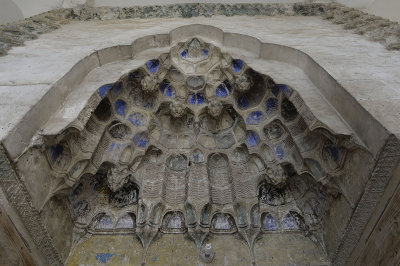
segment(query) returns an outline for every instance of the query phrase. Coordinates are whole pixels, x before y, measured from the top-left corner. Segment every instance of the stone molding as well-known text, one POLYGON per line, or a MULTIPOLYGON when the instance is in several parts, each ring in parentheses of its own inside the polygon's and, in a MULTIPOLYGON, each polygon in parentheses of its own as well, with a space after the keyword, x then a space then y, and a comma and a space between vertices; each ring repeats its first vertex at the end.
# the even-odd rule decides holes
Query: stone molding
POLYGON ((344 236, 333 259, 333 265, 346 265, 351 254, 358 242, 369 220, 373 214, 378 203, 384 193, 386 186, 389 182, 397 165, 399 164, 400 156, 400 141, 396 136, 391 135, 382 149, 377 160, 368 183, 367 183, 363 194, 349 222, 345 231, 344 236))
POLYGON ((31 197, 25 186, 21 181, 13 168, 11 163, 8 158, 5 150, 3 146, 0 146, 0 186, 3 190, 12 206, 17 210, 23 222, 31 236, 35 245, 36 245, 49 265, 63 265, 62 261, 58 252, 53 243, 53 241, 44 225, 39 212, 33 205, 31 197))
POLYGON ((179 4, 144 6, 122 7, 90 7, 85 5, 74 8, 57 9, 34 16, 20 21, 9 23, 4 25, 0 25, 0 56, 6 55, 8 50, 15 46, 19 46, 23 45, 25 41, 35 39, 40 35, 54 30, 60 28, 62 24, 66 24, 73 20, 83 21, 98 20, 144 18, 168 18, 179 17, 188 18, 201 16, 208 17, 219 15, 231 17, 238 16, 320 16, 324 19, 329 20, 336 24, 341 24, 346 29, 351 29, 357 34, 365 35, 372 41, 376 41, 382 43, 388 50, 400 50, 400 37, 398 33, 400 29, 400 25, 396 22, 363 12, 359 10, 335 3, 307 3, 265 4, 225 4, 203 3, 188 3, 184 4, 179 4))

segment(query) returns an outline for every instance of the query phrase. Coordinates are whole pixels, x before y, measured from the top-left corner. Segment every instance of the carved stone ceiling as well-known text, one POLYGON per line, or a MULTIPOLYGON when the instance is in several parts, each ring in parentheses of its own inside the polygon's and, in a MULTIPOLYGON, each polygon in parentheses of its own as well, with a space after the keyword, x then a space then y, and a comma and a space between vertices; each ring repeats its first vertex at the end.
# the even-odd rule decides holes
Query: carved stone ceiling
POLYGON ((90 100, 97 106, 91 114, 83 113, 66 130, 55 136, 45 136, 45 153, 53 178, 60 181, 51 191, 51 196, 61 195, 68 204, 75 228, 74 233, 76 237, 87 234, 136 234, 146 251, 154 237, 160 233, 187 233, 199 250, 208 234, 238 234, 248 245, 252 255, 254 242, 259 235, 270 232, 302 232, 324 248, 324 226, 326 214, 339 195, 350 196, 343 189, 343 176, 352 175, 352 158, 366 153, 353 136, 337 135, 314 116, 294 88, 284 84, 277 84, 268 76, 256 72, 242 60, 221 52, 216 46, 195 38, 171 48, 170 52, 149 60, 141 67, 131 71, 114 83, 102 85, 90 100))

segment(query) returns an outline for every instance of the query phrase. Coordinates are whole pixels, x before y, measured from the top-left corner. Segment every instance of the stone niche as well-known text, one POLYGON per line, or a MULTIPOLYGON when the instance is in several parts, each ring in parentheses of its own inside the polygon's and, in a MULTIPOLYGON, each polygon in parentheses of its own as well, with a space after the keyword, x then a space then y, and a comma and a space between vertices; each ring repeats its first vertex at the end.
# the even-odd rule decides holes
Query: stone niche
POLYGON ((144 65, 129 71, 114 82, 104 84, 89 98, 87 106, 70 125, 57 133, 44 135, 42 144, 31 147, 18 161, 18 171, 30 190, 35 206, 42 211, 44 223, 63 261, 72 264, 79 262, 85 252, 98 252, 97 262, 110 261, 118 262, 116 253, 124 253, 126 264, 144 262, 149 264, 166 260, 173 250, 185 246, 186 264, 195 263, 206 242, 211 242, 216 252, 215 266, 227 259, 232 265, 251 264, 263 265, 267 259, 265 254, 273 254, 271 263, 282 264, 295 257, 294 263, 329 264, 339 245, 354 209, 360 198, 372 167, 372 155, 354 133, 340 134, 322 122, 315 116, 295 88, 289 84, 277 83, 269 76, 250 67, 244 58, 239 58, 200 38, 190 38, 186 41, 179 42, 157 57, 147 59, 144 65), (107 245, 116 252, 102 253, 98 244, 107 245), (132 246, 135 250, 130 258, 126 249, 132 246), (175 241, 173 246, 164 245, 166 240, 175 241))

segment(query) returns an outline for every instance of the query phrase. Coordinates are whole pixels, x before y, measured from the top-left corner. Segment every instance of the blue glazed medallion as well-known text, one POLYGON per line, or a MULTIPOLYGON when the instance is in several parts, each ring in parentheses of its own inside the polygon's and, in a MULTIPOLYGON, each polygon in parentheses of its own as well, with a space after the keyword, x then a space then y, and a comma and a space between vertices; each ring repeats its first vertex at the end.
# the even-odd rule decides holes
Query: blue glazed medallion
POLYGON ((192 93, 189 98, 189 99, 190 104, 196 105, 203 104, 205 101, 204 95, 201 93, 192 93))
POLYGON ((258 134, 256 132, 252 131, 248 131, 247 136, 247 143, 249 147, 252 147, 257 146, 260 140, 260 138, 258 134))
POLYGON ((202 49, 202 58, 204 59, 208 58, 209 52, 210 51, 206 49, 202 49))
POLYGON ((331 146, 327 148, 329 149, 328 150, 331 156, 334 160, 335 162, 339 162, 340 157, 339 150, 337 147, 331 146))
POLYGON ((55 161, 59 158, 60 154, 61 156, 63 152, 63 148, 64 149, 62 145, 58 144, 57 145, 51 146, 50 151, 52 160, 55 161))
POLYGON ((108 262, 115 254, 116 253, 97 253, 96 256, 96 260, 104 264, 108 262))
POLYGON ((169 81, 165 79, 161 84, 160 87, 160 89, 164 96, 170 97, 172 98, 176 96, 175 88, 173 87, 169 81))
POLYGON ((225 80, 224 82, 219 85, 218 86, 216 89, 216 93, 217 97, 221 98, 226 97, 230 94, 232 90, 232 86, 228 80, 225 80))
POLYGON ((234 72, 238 73, 239 72, 243 69, 244 62, 242 60, 238 59, 233 59, 232 62, 232 67, 234 71, 234 72))
POLYGON ((272 88, 271 89, 272 94, 276 97, 278 97, 280 89, 279 86, 280 85, 274 84, 272 88))
POLYGON ((299 228, 294 217, 289 213, 282 219, 283 229, 290 230, 294 230, 299 229, 299 228))
POLYGON ((274 148, 275 155, 277 159, 281 159, 285 156, 284 147, 283 149, 283 144, 277 144, 279 145, 275 145, 274 148))
POLYGON ((146 125, 147 121, 146 117, 142 114, 140 113, 133 113, 128 116, 128 119, 133 125, 138 126, 142 126, 146 125))
POLYGON ((279 230, 279 224, 277 220, 272 214, 268 213, 269 214, 265 215, 263 223, 263 229, 267 231, 272 231, 279 230))
POLYGON ((112 90, 112 94, 114 97, 119 95, 119 94, 122 90, 122 82, 117 82, 113 88, 112 90))
POLYGON ((292 91, 287 85, 283 84, 277 84, 277 85, 280 89, 285 95, 287 97, 289 97, 291 95, 292 91))
POLYGON ((148 142, 148 133, 146 132, 140 132, 142 133, 137 133, 133 138, 134 143, 138 146, 141 147, 146 147, 148 142))
POLYGON ((260 111, 254 111, 248 115, 246 119, 246 123, 249 125, 254 125, 258 124, 262 121, 263 117, 263 113, 260 111))
POLYGON ((184 59, 186 59, 188 54, 188 50, 186 49, 181 52, 181 57, 184 59))
POLYGON ((247 97, 243 95, 239 97, 237 101, 238 107, 241 109, 245 109, 249 107, 249 103, 247 97))
POLYGON ((266 113, 269 114, 273 113, 273 112, 277 111, 278 105, 278 99, 276 98, 269 98, 266 102, 266 113))
POLYGON ((122 116, 125 116, 126 106, 126 105, 125 101, 124 101, 120 99, 118 99, 115 103, 115 109, 117 113, 118 114, 122 116))
POLYGON ((106 84, 102 86, 98 89, 98 91, 102 99, 105 97, 110 90, 114 84, 106 84))
POLYGON ((147 61, 146 64, 147 69, 152 73, 155 74, 158 72, 160 65, 160 61, 156 59, 154 59, 147 61))

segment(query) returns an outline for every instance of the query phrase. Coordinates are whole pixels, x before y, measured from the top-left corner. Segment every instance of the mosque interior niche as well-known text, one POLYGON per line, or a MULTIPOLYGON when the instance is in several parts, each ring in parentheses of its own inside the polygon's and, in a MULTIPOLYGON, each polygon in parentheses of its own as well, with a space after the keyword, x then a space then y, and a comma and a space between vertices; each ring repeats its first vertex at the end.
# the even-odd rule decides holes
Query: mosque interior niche
POLYGON ((87 116, 78 117, 70 126, 58 135, 45 136, 45 154, 54 179, 63 181, 50 194, 63 200, 68 207, 73 223, 73 238, 75 244, 87 235, 131 235, 138 239, 144 248, 144 258, 152 242, 166 234, 183 234, 195 243, 199 256, 206 241, 217 235, 234 235, 249 248, 252 262, 255 263, 254 247, 259 240, 273 234, 287 234, 300 233, 309 238, 325 251, 324 226, 332 204, 349 194, 342 186, 343 177, 349 174, 352 157, 366 151, 355 136, 337 134, 316 118, 293 87, 286 84, 278 84, 269 76, 259 73, 247 65, 245 61, 222 52, 219 48, 198 38, 194 38, 171 48, 170 52, 148 60, 142 67, 132 70, 114 83, 102 85, 90 99, 98 104, 87 116))

